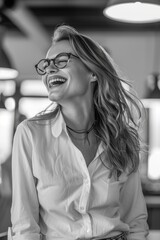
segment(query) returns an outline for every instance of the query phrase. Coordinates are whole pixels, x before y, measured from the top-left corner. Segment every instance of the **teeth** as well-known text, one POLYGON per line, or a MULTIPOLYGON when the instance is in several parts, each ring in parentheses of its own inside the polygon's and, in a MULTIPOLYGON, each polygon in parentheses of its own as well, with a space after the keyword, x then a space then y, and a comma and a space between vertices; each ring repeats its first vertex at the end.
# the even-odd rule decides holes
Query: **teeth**
POLYGON ((62 82, 60 83, 63 83, 67 80, 60 78, 54 78, 56 79, 51 79, 49 82, 49 86, 53 86, 52 85, 62 82))

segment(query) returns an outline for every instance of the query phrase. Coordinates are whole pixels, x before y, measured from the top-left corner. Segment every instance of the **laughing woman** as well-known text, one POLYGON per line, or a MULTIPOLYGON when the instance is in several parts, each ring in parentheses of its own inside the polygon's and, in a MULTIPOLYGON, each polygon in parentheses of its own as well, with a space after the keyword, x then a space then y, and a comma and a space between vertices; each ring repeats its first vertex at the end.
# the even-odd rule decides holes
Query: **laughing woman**
POLYGON ((134 95, 127 91, 123 84, 129 84, 119 76, 111 58, 101 46, 88 37, 79 33, 70 26, 63 25, 56 28, 54 32, 52 45, 48 51, 45 59, 40 60, 36 66, 37 73, 41 75, 48 92, 48 96, 54 107, 49 111, 44 111, 31 119, 25 120, 18 126, 14 139, 12 157, 13 193, 11 214, 12 218, 12 226, 9 230, 9 238, 16 240, 75 240, 79 239, 134 240, 145 240, 148 233, 146 206, 142 192, 140 178, 138 169, 139 163, 140 143, 138 133, 138 125, 132 114, 131 109, 137 112, 141 118, 139 104, 134 95))

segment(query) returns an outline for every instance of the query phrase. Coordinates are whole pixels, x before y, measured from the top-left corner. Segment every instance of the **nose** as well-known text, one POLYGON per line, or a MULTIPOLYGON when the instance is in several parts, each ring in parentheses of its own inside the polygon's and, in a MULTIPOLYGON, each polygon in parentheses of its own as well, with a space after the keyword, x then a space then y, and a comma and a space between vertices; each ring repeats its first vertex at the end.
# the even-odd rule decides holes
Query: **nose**
POLYGON ((59 69, 55 67, 55 65, 53 63, 51 64, 46 68, 46 72, 47 74, 54 73, 59 71, 59 69))

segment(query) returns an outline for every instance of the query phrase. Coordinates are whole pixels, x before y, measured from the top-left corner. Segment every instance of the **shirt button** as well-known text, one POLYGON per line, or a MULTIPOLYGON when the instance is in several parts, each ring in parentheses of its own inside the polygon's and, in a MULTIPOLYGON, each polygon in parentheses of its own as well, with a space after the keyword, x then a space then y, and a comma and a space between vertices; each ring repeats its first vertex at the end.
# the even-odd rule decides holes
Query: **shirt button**
POLYGON ((80 207, 80 210, 84 211, 84 207, 80 207))
POLYGON ((88 197, 89 194, 89 190, 87 189, 86 188, 85 195, 86 196, 88 197))
POLYGON ((84 181, 87 185, 89 182, 87 178, 84 178, 84 181))

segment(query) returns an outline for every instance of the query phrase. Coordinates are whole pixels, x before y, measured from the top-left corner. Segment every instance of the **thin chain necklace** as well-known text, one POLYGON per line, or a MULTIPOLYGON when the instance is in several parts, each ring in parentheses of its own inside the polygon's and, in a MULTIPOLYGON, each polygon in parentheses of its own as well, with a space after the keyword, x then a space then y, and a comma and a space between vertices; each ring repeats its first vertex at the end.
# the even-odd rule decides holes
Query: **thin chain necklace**
MULTIPOLYGON (((90 143, 88 135, 93 129, 95 124, 94 122, 89 129, 84 131, 85 130, 75 130, 71 128, 66 125, 67 129, 75 133, 80 134, 85 134, 85 138, 81 139, 82 140, 86 139, 89 145, 90 145, 90 143)), ((71 136, 77 140, 81 140, 76 138, 73 136, 73 135, 71 136)))
POLYGON ((66 126, 67 128, 67 129, 71 130, 71 131, 76 133, 79 134, 85 134, 87 135, 93 130, 94 126, 94 122, 88 130, 75 130, 69 127, 70 126, 66 126))

